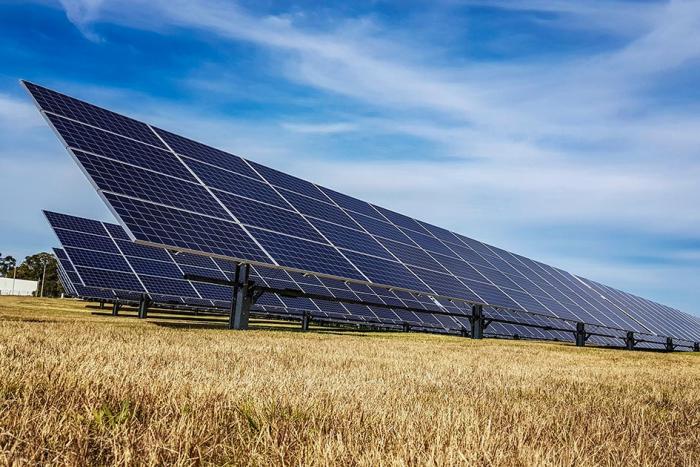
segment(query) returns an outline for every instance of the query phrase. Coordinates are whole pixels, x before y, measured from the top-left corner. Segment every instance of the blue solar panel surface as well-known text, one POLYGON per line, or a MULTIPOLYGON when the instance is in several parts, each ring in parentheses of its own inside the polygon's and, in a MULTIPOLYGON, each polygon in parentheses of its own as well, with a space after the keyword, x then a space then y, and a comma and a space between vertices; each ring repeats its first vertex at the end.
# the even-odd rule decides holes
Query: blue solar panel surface
POLYGON ((58 260, 57 263, 57 269, 60 282, 66 294, 70 296, 77 296, 78 294, 77 290, 74 286, 72 282, 69 278, 65 270, 62 265, 61 261, 67 261, 67 257, 62 249, 54 248, 53 250, 58 260))
MULTIPOLYGON (((120 226, 47 211, 46 215, 57 234, 64 231, 84 234, 78 247, 68 246, 67 250, 55 249, 60 265, 73 274, 73 279, 65 280, 67 290, 73 281, 80 285, 74 295, 96 299, 138 299, 138 291, 111 289, 114 281, 103 278, 115 273, 122 275, 123 264, 110 259, 101 266, 99 260, 110 254, 93 248, 105 248, 112 251, 103 240, 95 240, 91 245, 90 238, 108 235, 122 252, 123 263, 128 263, 147 290, 155 290, 160 293, 150 295, 164 304, 177 302, 176 296, 180 294, 183 303, 190 306, 228 305, 230 290, 224 287, 181 280, 183 272, 227 280, 234 270, 231 262, 183 253, 173 254, 164 249, 145 246, 122 240, 125 234, 120 226), (66 251, 70 251, 82 270, 100 269, 100 276, 88 275, 91 287, 84 287, 66 251), (199 302, 193 297, 192 290, 184 287, 183 283, 191 285, 202 298, 199 302), (175 295, 162 295, 167 292, 175 295)), ((273 313, 297 315, 309 310, 315 317, 337 322, 359 323, 398 327, 405 322, 415 329, 437 332, 455 332, 470 328, 464 309, 445 301, 438 306, 429 297, 417 297, 410 294, 399 295, 386 289, 316 277, 273 269, 257 268, 253 274, 253 279, 271 287, 299 289, 309 293, 391 305, 448 311, 462 316, 445 316, 360 305, 353 305, 301 298, 291 298, 265 294, 258 302, 256 310, 273 313)), ((567 341, 572 341, 572 332, 534 328, 530 326, 572 329, 572 324, 555 319, 487 309, 486 316, 490 318, 517 321, 524 325, 494 322, 486 334, 495 336, 567 341)))
MULTIPOLYGON (((235 266, 228 261, 184 253, 171 252, 165 249, 141 245, 123 239, 126 233, 117 225, 51 212, 44 212, 54 231, 62 241, 64 249, 56 252, 61 264, 74 275, 71 281, 89 289, 110 290, 114 296, 127 292, 132 297, 144 292, 160 302, 229 308, 231 288, 217 285, 192 282, 182 279, 184 272, 217 279, 231 280, 235 266)), ((265 293, 257 304, 257 309, 298 315, 306 311, 311 312, 316 318, 393 325, 398 326, 404 323, 416 326, 453 330, 468 326, 467 320, 443 316, 436 318, 430 315, 358 305, 353 307, 326 301, 284 297, 265 293)), ((275 269, 257 268, 252 273, 253 280, 269 287, 296 289, 331 297, 338 296, 380 304, 392 303, 399 306, 407 306, 404 301, 388 290, 363 286, 363 290, 354 290, 342 281, 330 280, 323 282, 318 278, 275 269)), ((410 305, 427 310, 439 310, 438 306, 429 300, 422 304, 417 302, 410 305)), ((104 298, 103 294, 90 293, 92 297, 104 298)))
MULTIPOLYGON (((400 322, 410 324, 414 330, 433 332, 453 332, 470 329, 469 322, 462 318, 428 314, 418 314, 403 310, 388 310, 380 308, 309 300, 304 298, 291 298, 263 295, 259 300, 254 311, 280 316, 300 314, 309 311, 330 322, 361 323, 397 329, 400 322), (284 300, 284 307, 279 307, 280 300, 284 300), (319 305, 323 312, 318 314, 319 305)), ((385 289, 375 289, 365 286, 300 275, 289 274, 281 270, 263 270, 264 284, 284 288, 298 288, 306 292, 345 298, 373 301, 379 296, 383 303, 404 306, 420 306, 421 300, 409 300, 412 296, 407 294, 401 298, 385 289)), ((510 311, 487 308, 484 315, 489 319, 504 320, 491 322, 485 334, 496 337, 548 340, 573 342, 573 324, 552 318, 510 311)), ((61 282, 70 295, 82 298, 131 301, 138 300, 138 293, 83 286, 66 252, 62 249, 55 248, 61 282)), ((185 254, 178 257, 178 267, 187 272, 222 279, 234 271, 230 262, 213 260, 222 270, 218 276, 215 269, 211 269, 211 258, 185 254)), ((144 281, 177 279, 181 276, 172 263, 167 263, 170 254, 165 250, 128 243, 135 247, 128 259, 133 266, 143 259, 156 257, 166 269, 158 269, 159 274, 165 271, 172 277, 142 277, 144 281)), ((51 213, 58 225, 79 229, 84 228, 94 235, 100 235, 100 229, 94 228, 100 223, 108 230, 117 243, 122 243, 123 230, 117 225, 51 213)), ((210 298, 199 300, 189 297, 181 297, 185 307, 207 307, 217 302, 226 303, 230 290, 204 283, 192 283, 201 296, 210 298)), ((608 329, 591 330, 608 334, 608 336, 592 336, 591 344, 619 346, 625 335, 621 330, 615 339, 608 329)), ((160 305, 173 305, 173 298, 154 294, 160 305)), ((448 302, 443 302, 444 309, 459 315, 463 310, 448 302)), ((664 348, 661 343, 639 343, 639 347, 664 348)), ((256 271, 253 275, 253 279, 263 281, 256 271)), ((433 307, 433 302, 429 299, 423 303, 433 307)))
POLYGON ((389 287, 424 293, 437 298, 449 298, 618 329, 651 334, 662 332, 674 338, 695 339, 700 326, 686 315, 650 307, 637 301, 626 307, 602 294, 586 281, 567 272, 365 202, 188 139, 30 83, 24 83, 73 156, 135 240, 145 243, 232 259, 237 259, 389 287), (666 321, 683 317, 683 325, 669 325, 666 321))
POLYGON ((83 284, 64 250, 59 248, 54 248, 53 250, 58 260, 59 277, 64 288, 70 296, 87 299, 100 300, 133 300, 137 297, 132 293, 101 288, 93 287, 87 287, 83 284))

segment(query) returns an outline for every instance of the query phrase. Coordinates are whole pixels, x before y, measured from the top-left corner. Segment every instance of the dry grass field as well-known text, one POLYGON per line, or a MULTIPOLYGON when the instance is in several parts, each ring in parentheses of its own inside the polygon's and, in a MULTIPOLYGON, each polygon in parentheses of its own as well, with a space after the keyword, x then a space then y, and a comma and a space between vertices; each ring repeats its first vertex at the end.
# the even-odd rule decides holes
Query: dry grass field
POLYGON ((700 465, 700 353, 667 354, 573 347, 561 344, 469 339, 418 334, 321 331, 305 333, 273 328, 234 333, 221 327, 154 318, 145 322, 130 318, 93 315, 84 303, 68 300, 0 297, 0 465, 52 464, 411 465, 700 465))

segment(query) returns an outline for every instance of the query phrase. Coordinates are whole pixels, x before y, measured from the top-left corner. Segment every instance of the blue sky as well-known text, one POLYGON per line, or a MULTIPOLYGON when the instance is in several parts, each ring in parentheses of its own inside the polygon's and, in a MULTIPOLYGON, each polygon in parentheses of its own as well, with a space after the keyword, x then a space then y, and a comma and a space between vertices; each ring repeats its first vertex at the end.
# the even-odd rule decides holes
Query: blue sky
POLYGON ((700 1, 655 2, 538 0, 365 2, 302 2, 181 0, 0 1, 0 170, 3 186, 0 252, 20 257, 55 245, 55 241, 39 210, 46 209, 109 220, 110 214, 35 110, 17 81, 22 77, 133 116, 349 194, 696 314, 700 313, 700 112, 700 1))

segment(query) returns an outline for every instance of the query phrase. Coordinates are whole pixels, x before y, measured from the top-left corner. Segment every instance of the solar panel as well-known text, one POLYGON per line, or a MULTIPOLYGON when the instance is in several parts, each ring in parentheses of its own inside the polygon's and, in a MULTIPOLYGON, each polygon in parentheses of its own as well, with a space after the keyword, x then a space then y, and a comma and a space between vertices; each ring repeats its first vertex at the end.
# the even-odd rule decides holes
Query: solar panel
POLYGON ((59 260, 57 263, 57 269, 60 283, 63 289, 68 296, 77 296, 77 291, 73 285, 72 281, 68 277, 60 261, 61 257, 67 259, 62 249, 54 248, 54 252, 59 260))
MULTIPOLYGON (((284 304, 291 308, 283 308, 268 295, 262 296, 255 311, 282 317, 291 315, 296 316, 306 311, 317 311, 316 305, 320 306, 325 313, 316 313, 317 320, 333 323, 376 325, 381 328, 399 330, 402 324, 409 324, 413 330, 432 332, 470 331, 470 323, 466 317, 434 315, 419 315, 401 310, 388 310, 370 307, 346 308, 337 303, 306 300, 303 306, 292 307, 294 299, 283 298, 284 304)), ((566 321, 504 310, 488 309, 485 314, 489 318, 499 319, 511 322, 493 322, 485 331, 486 336, 573 342, 572 324, 566 321)), ((268 270, 267 280, 259 276, 257 270, 253 274, 254 279, 270 285, 297 287, 305 291, 327 293, 334 290, 333 295, 373 300, 367 294, 373 290, 353 284, 354 291, 342 282, 330 280, 323 282, 316 277, 290 274, 281 270, 268 270), (339 292, 345 288, 347 293, 339 292)), ((59 277, 68 295, 91 300, 137 300, 137 294, 133 292, 100 289, 82 286, 64 249, 53 248, 58 260, 59 277), (73 280, 69 278, 66 270, 71 271, 73 280), (78 281, 77 288, 73 281, 78 281)), ((179 265, 183 270, 203 274, 212 273, 210 258, 186 254, 176 255, 179 265)), ((91 220, 50 213, 56 224, 68 227, 87 230, 95 234, 101 233, 91 220)), ((128 261, 133 264, 145 257, 158 257, 161 263, 165 264, 163 250, 135 244, 128 261), (155 254, 149 250, 162 251, 155 254)), ((378 288, 377 293, 384 303, 406 304, 391 293, 378 288)), ((118 225, 103 223, 117 243, 121 243, 120 237, 123 231, 118 225)), ((189 299, 183 299, 188 304, 183 308, 211 305, 206 300, 196 303, 189 299)), ((231 263, 221 261, 222 271, 232 272, 231 263)), ((452 304, 445 302, 444 306, 457 314, 464 311, 457 308, 451 308, 452 304)), ((209 284, 194 283, 195 287, 210 288, 209 284)), ((216 293, 210 289, 206 296, 215 297, 216 293)), ((178 277, 180 272, 168 269, 178 277)), ((161 306, 173 303, 163 303, 154 302, 161 306)), ((224 301, 229 300, 226 296, 220 298, 224 301)), ((219 278, 227 279, 222 273, 219 278)))
MULTIPOLYGON (((81 286, 83 291, 76 294, 102 298, 113 298, 125 293, 132 297, 145 292, 156 302, 228 308, 230 304, 231 290, 227 287, 183 280, 184 273, 230 281, 234 269, 232 263, 204 256, 169 251, 165 249, 141 245, 122 239, 127 236, 121 226, 83 218, 45 211, 46 217, 65 249, 55 249, 60 265, 72 276, 71 281, 81 286), (92 289, 110 291, 112 295, 96 294, 92 289)), ((459 329, 461 325, 448 316, 443 322, 423 314, 398 312, 365 306, 351 307, 327 301, 291 298, 266 293, 257 303, 256 311, 274 311, 284 314, 300 315, 308 311, 318 319, 383 324, 399 326, 405 323, 430 328, 459 329)), ((266 286, 303 290, 330 297, 338 296, 384 305, 390 302, 405 307, 404 302, 391 292, 385 289, 373 290, 367 286, 361 291, 354 290, 345 282, 327 279, 324 283, 316 277, 265 268, 255 268, 252 274, 252 279, 266 286)), ((424 306, 425 311, 439 309, 431 302, 432 307, 424 306)))
POLYGON ((636 316, 647 328, 662 336, 676 336, 684 338, 688 341, 700 341, 700 329, 693 317, 669 307, 610 287, 585 278, 579 278, 583 283, 615 304, 621 309, 631 314, 636 310, 644 310, 636 316))
MULTIPOLYGON (((448 299, 547 316, 601 327, 650 334, 663 332, 674 338, 695 339, 700 329, 698 323, 673 309, 652 307, 637 300, 624 305, 603 295, 570 273, 334 191, 225 152, 30 83, 23 82, 45 116, 90 180, 125 228, 130 238, 140 243, 238 261, 312 273, 319 276, 430 295, 434 299, 448 299), (658 319, 681 320, 682 325, 653 328, 658 319)), ((125 286, 129 279, 116 273, 113 280, 125 286)))
MULTIPOLYGON (((183 290, 172 283, 180 280, 184 272, 227 280, 234 267, 228 262, 186 253, 172 254, 166 250, 137 244, 123 240, 125 234, 121 226, 50 212, 45 213, 57 235, 64 231, 83 234, 78 247, 67 246, 80 268, 104 269, 106 273, 123 272, 123 264, 110 259, 102 265, 99 260, 110 254, 93 249, 101 247, 111 252, 113 248, 100 239, 90 244, 91 236, 103 237, 107 234, 123 254, 124 263, 128 263, 144 285, 164 281, 177 292, 183 290)), ((311 311, 317 319, 335 322, 373 324, 398 329, 405 323, 418 330, 452 332, 471 329, 467 317, 437 315, 416 313, 404 310, 393 310, 364 305, 347 305, 324 301, 263 295, 255 311, 275 312, 281 315, 297 315, 311 311)), ((402 299, 391 291, 279 270, 259 268, 253 270, 253 279, 269 286, 302 290, 306 292, 365 301, 372 303, 407 306, 406 296, 402 299)), ((546 326, 570 329, 572 324, 554 319, 494 310, 490 310, 486 315, 491 318, 517 321, 524 324, 496 323, 485 335, 568 341, 573 340, 570 332, 547 330, 527 326, 546 326)), ((201 296, 209 299, 195 303, 192 296, 182 296, 183 302, 190 306, 219 304, 227 307, 230 293, 227 288, 200 283, 191 283, 201 296)), ((138 291, 102 290, 97 287, 85 287, 81 285, 81 291, 75 295, 106 299, 133 299, 138 296, 138 291)), ((75 280, 81 281, 66 250, 55 249, 61 271, 65 268, 73 273, 75 280)), ((421 306, 426 311, 439 309, 431 299, 410 303, 411 306, 421 306)), ((464 310, 447 301, 440 306, 456 314, 464 314, 464 310)), ((154 298, 163 300, 165 296, 154 293, 154 298)), ((155 289, 163 293, 163 286, 156 285, 155 289)), ((102 282, 90 282, 96 286, 102 282)), ((174 303, 172 297, 166 303, 174 303)), ((72 239, 76 236, 62 236, 72 239)))
POLYGON ((64 250, 59 248, 54 248, 53 250, 58 260, 57 265, 58 265, 59 277, 64 288, 70 296, 86 299, 97 300, 134 300, 135 296, 131 293, 95 287, 87 287, 83 285, 73 266, 64 250))

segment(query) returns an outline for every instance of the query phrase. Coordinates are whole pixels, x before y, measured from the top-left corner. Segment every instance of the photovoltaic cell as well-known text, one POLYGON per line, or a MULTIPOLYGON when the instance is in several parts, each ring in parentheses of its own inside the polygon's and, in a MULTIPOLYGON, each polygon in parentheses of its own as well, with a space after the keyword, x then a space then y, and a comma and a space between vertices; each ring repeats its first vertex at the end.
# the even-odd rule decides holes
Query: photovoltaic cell
POLYGON ((303 195, 299 195, 290 191, 281 189, 281 193, 288 202, 302 214, 350 228, 359 229, 358 224, 351 219, 346 213, 336 206, 303 195))
POLYGON ((66 245, 65 250, 70 257, 74 265, 115 271, 130 272, 129 266, 121 255, 101 252, 97 251, 90 251, 78 248, 73 248, 66 245))
POLYGON ((416 244, 427 251, 434 253, 438 253, 446 256, 457 257, 457 255, 438 239, 434 237, 417 232, 412 231, 408 229, 401 229, 402 232, 412 240, 416 244))
POLYGON ((118 290, 144 292, 146 291, 133 273, 119 272, 115 271, 76 266, 76 269, 82 280, 86 286, 118 290))
POLYGON ((395 226, 381 220, 361 214, 352 213, 348 213, 359 225, 369 233, 376 236, 410 245, 414 244, 408 237, 395 226))
POLYGON ((269 254, 276 258, 279 265, 298 269, 318 272, 323 274, 334 275, 350 279, 363 280, 363 276, 341 255, 332 246, 308 241, 304 239, 262 230, 254 228, 250 228, 256 238, 269 254))
POLYGON ((129 229, 136 237, 148 242, 163 245, 177 245, 182 248, 198 251, 207 251, 214 254, 231 257, 263 262, 269 261, 268 257, 239 225, 231 221, 221 221, 207 216, 151 204, 131 198, 105 193, 106 198, 129 229))
POLYGON ((135 165, 184 179, 194 180, 191 174, 171 153, 140 142, 56 116, 48 115, 50 121, 61 135, 68 146, 74 149, 92 153, 98 152, 101 156, 122 162, 135 165))
POLYGON ((341 248, 389 259, 393 259, 390 253, 370 235, 360 231, 343 227, 316 219, 310 219, 310 221, 331 243, 341 248))
POLYGON ((349 196, 329 189, 324 187, 318 187, 323 191, 326 196, 340 207, 346 209, 371 217, 382 220, 384 219, 380 213, 368 203, 349 196))
POLYGON ((219 197, 230 211, 240 222, 244 224, 274 231, 318 242, 324 242, 324 240, 302 216, 290 210, 278 208, 254 201, 236 196, 222 193, 219 197))
POLYGON ((187 160, 186 163, 202 181, 212 188, 229 193, 254 199, 269 204, 285 208, 289 207, 288 203, 276 193, 274 189, 262 181, 240 175, 217 167, 191 160, 187 160))
POLYGON ((140 275, 149 275, 165 277, 171 277, 175 278, 182 276, 182 272, 178 266, 171 262, 157 261, 135 257, 133 258, 129 258, 129 263, 134 272, 140 275))
POLYGON ((323 201, 327 201, 325 195, 314 184, 265 166, 249 161, 248 162, 263 178, 273 185, 282 188, 323 201))
POLYGON ((59 228, 54 230, 62 245, 67 245, 79 248, 89 249, 116 254, 119 254, 119 251, 111 240, 105 236, 95 235, 59 228))
POLYGON ((162 145, 147 125, 135 120, 70 97, 27 82, 24 83, 42 109, 54 113, 119 134, 135 138, 141 141, 157 146, 162 145))
POLYGON ((161 129, 155 129, 155 131, 167 144, 176 153, 197 160, 217 166, 221 168, 241 174, 252 178, 259 179, 259 176, 248 165, 242 158, 233 155, 174 134, 161 129))
POLYGON ((204 187, 176 178, 101 158, 92 157, 80 151, 75 151, 76 157, 98 185, 113 193, 136 197, 155 203, 163 203, 179 208, 215 217, 225 218, 229 217, 227 213, 204 187))

